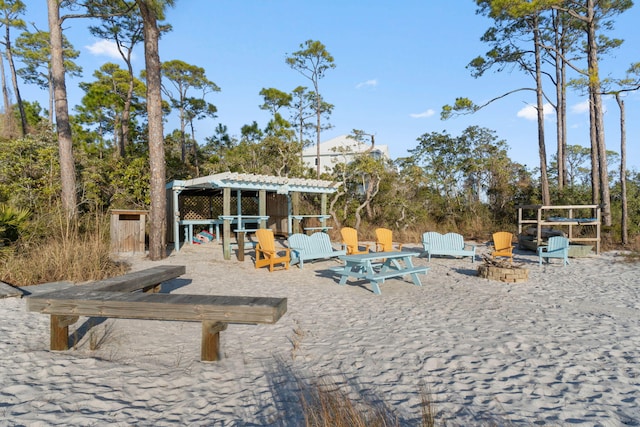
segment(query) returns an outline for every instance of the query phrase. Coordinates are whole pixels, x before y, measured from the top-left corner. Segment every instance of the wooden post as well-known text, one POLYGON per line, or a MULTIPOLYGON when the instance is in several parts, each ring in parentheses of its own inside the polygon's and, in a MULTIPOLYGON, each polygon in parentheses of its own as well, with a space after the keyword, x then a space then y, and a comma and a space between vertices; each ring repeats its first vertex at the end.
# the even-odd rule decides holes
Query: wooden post
MULTIPOLYGON (((225 219, 223 222, 223 253, 225 261, 231 259, 231 246, 230 235, 231 225, 229 220, 225 219)), ((223 216, 230 216, 231 214, 230 206, 231 198, 231 188, 223 188, 223 216)))
POLYGON ((227 324, 222 322, 214 321, 203 321, 202 326, 201 361, 217 361, 221 359, 219 336, 220 332, 227 329, 227 324))
POLYGON ((242 207, 242 192, 239 188, 236 192, 236 206, 237 216, 236 237, 236 241, 238 248, 237 259, 240 261, 244 261, 244 246, 245 232, 240 230, 244 230, 245 226, 242 221, 242 214, 243 216, 242 207))
POLYGON ((244 254, 245 232, 243 231, 237 231, 236 234, 237 238, 238 250, 237 257, 238 261, 244 261, 244 254))
MULTIPOLYGON (((327 194, 322 192, 321 197, 321 215, 322 215, 326 215, 327 207, 327 194)), ((322 227, 326 227, 326 218, 323 216, 320 221, 322 227)), ((324 229, 324 231, 329 231, 326 229, 324 229)))
MULTIPOLYGON (((291 195, 292 211, 292 215, 299 215, 300 207, 300 194, 297 192, 292 192, 291 195)), ((300 220, 293 218, 292 230, 288 231, 291 233, 300 233, 300 220)))
POLYGON ((537 210, 537 217, 536 243, 538 247, 541 246, 542 242, 542 238, 541 233, 542 235, 542 206, 539 206, 537 210))
POLYGON ((56 351, 69 350, 68 339, 68 326, 78 321, 79 317, 78 316, 58 315, 51 315, 50 335, 50 349, 56 351))
MULTIPOLYGON (((263 216, 267 216, 266 201, 267 196, 266 198, 267 193, 266 190, 261 189, 258 193, 259 197, 259 210, 258 215, 263 216)), ((267 221, 265 220, 261 220, 258 228, 267 228, 267 221)))

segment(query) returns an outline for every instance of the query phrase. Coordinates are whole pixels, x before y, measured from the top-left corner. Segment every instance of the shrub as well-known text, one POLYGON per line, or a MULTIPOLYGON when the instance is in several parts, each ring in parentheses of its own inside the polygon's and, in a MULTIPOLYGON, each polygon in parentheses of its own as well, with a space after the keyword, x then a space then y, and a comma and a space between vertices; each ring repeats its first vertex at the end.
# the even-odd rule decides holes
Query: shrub
POLYGON ((82 217, 78 222, 68 222, 62 212, 53 215, 39 218, 32 225, 32 230, 30 234, 19 239, 11 252, 1 260, 0 280, 19 286, 25 286, 49 282, 66 280, 76 282, 98 280, 124 273, 129 268, 125 264, 114 262, 110 257, 110 246, 108 228, 108 220, 102 215, 82 217))

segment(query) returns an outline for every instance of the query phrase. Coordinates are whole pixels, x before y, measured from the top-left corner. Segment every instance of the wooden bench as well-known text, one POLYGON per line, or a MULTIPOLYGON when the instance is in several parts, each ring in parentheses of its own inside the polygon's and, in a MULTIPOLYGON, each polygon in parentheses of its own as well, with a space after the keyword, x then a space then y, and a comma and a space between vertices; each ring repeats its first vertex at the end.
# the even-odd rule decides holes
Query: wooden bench
POLYGON ((462 235, 455 233, 448 233, 443 235, 436 232, 425 232, 422 237, 423 248, 428 257, 428 261, 430 261, 432 255, 440 255, 465 257, 467 256, 471 257, 472 263, 475 261, 476 247, 475 245, 465 244, 462 235))
POLYGON ((299 263, 301 270, 305 260, 326 259, 347 254, 345 249, 337 250, 333 248, 328 234, 321 232, 317 232, 310 235, 295 233, 288 237, 289 248, 291 249, 291 264, 299 263))
POLYGON ((283 316, 287 309, 287 298, 277 298, 159 293, 161 282, 176 278, 185 273, 185 266, 168 266, 164 265, 66 289, 27 297, 27 310, 51 315, 51 329, 50 346, 51 350, 69 350, 69 338, 68 327, 78 321, 80 316, 95 317, 202 322, 201 361, 215 361, 220 359, 219 344, 219 333, 226 329, 228 323, 256 324, 261 323, 273 324, 283 316))

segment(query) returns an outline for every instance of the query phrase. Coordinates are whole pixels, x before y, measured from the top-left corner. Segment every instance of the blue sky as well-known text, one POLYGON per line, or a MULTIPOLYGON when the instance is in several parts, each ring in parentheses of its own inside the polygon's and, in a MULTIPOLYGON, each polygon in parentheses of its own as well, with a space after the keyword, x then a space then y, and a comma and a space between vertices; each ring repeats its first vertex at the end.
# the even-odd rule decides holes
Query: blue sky
MULTIPOLYGON (((259 92, 263 88, 273 87, 288 92, 300 85, 311 87, 311 83, 285 63, 286 56, 299 49, 300 44, 309 39, 321 41, 334 57, 336 68, 328 71, 320 83, 320 90, 325 100, 335 105, 330 121, 334 128, 322 133, 322 141, 360 129, 376 136, 376 143, 388 145, 393 158, 407 156, 407 150, 417 147, 416 139, 425 133, 446 132, 456 137, 468 126, 477 125, 494 130, 499 138, 508 141, 510 158, 531 168, 538 166, 537 127, 530 105, 535 103, 534 93, 523 91, 499 101, 475 114, 441 121, 441 106, 453 103, 457 96, 469 97, 479 104, 512 89, 533 86, 530 78, 517 71, 491 72, 475 80, 465 67, 474 57, 487 51, 489 47, 478 40, 492 22, 477 14, 474 0, 431 1, 409 0, 394 3, 387 0, 326 0, 322 2, 283 0, 208 1, 177 0, 174 8, 167 10, 167 21, 174 29, 162 38, 160 45, 161 61, 176 59, 205 68, 208 78, 221 87, 221 92, 209 95, 208 100, 218 107, 218 117, 199 122, 195 137, 201 141, 220 123, 226 125, 231 135, 238 135, 242 126, 256 120, 263 128, 270 117, 258 107, 262 102, 259 92)), ((71 106, 78 103, 83 93, 76 87, 80 81, 91 81, 93 71, 108 61, 119 63, 109 44, 94 38, 87 32, 88 20, 67 20, 64 33, 81 53, 78 63, 84 68, 84 78, 67 80, 71 106)), ((622 78, 630 63, 640 61, 640 34, 635 27, 640 20, 639 5, 616 18, 616 28, 608 35, 624 39, 626 43, 612 55, 601 59, 603 74, 622 78)), ((640 170, 640 93, 626 96, 628 167, 640 170)), ((568 143, 589 146, 587 113, 584 94, 569 92, 568 143)), ((605 99, 606 110, 605 125, 607 148, 619 152, 620 141, 618 108, 613 98, 605 99)), ((28 5, 26 20, 46 30, 46 8, 28 5)), ((549 114, 545 123, 548 156, 555 152, 555 115, 549 114)), ((23 98, 47 105, 47 93, 23 86, 23 98)), ((141 46, 136 52, 135 65, 138 71, 145 65, 141 46)), ((165 134, 178 126, 173 118, 165 127, 165 134)))

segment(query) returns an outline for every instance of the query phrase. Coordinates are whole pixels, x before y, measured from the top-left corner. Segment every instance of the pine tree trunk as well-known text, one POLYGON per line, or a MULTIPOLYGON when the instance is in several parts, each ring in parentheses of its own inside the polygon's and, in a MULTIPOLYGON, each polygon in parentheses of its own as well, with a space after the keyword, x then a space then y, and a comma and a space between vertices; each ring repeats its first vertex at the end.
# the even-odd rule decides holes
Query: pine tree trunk
POLYGON ((69 117, 63 53, 62 30, 59 9, 59 2, 55 0, 47 0, 51 48, 51 68, 54 96, 56 127, 58 137, 61 179, 61 196, 63 210, 68 218, 73 218, 77 215, 75 167, 73 154, 72 135, 69 117))
POLYGON ((620 146, 620 172, 621 194, 621 242, 624 246, 628 244, 628 206, 627 199, 626 176, 626 133, 625 110, 624 99, 623 101, 619 93, 614 94, 620 110, 620 139, 621 137, 620 146))
POLYGON ((6 84, 6 80, 4 70, 4 60, 2 55, 0 53, 0 83, 2 88, 4 111, 2 134, 3 137, 8 139, 12 137, 13 133, 13 118, 12 109, 10 104, 8 90, 6 84))
POLYGON ((542 76, 541 72, 542 68, 541 63, 540 34, 537 16, 534 20, 534 26, 533 30, 534 36, 535 55, 536 75, 536 89, 538 133, 539 152, 540 162, 540 176, 542 205, 551 205, 546 156, 546 152, 544 128, 544 103, 542 89, 542 76))
POLYGON ((148 0, 136 0, 144 22, 144 41, 147 90, 148 135, 150 170, 150 191, 151 195, 150 218, 149 247, 149 256, 152 261, 166 258, 166 195, 165 191, 166 173, 162 116, 161 79, 161 66, 158 47, 159 31, 157 24, 157 15, 153 4, 149 4, 148 0))
POLYGON ((598 165, 599 184, 598 188, 602 207, 602 215, 603 225, 608 226, 612 225, 610 193, 607 163, 605 138, 603 117, 604 111, 602 102, 600 78, 599 77, 599 69, 596 32, 598 23, 595 17, 595 0, 588 0, 587 14, 588 18, 587 33, 587 44, 589 89, 593 106, 593 123, 592 127, 595 138, 596 157, 598 165))
POLYGON ((597 139, 595 125, 595 111, 592 93, 589 96, 590 136, 591 162, 592 197, 593 204, 600 204, 600 194, 599 190, 600 186, 600 179, 598 158, 597 139))
POLYGON ((6 24, 6 38, 5 36, 6 55, 10 70, 11 74, 11 78, 14 91, 16 97, 16 101, 20 115, 21 123, 22 137, 26 136, 27 132, 27 126, 26 115, 21 97, 17 79, 17 75, 14 61, 13 60, 11 44, 10 37, 10 27, 6 24))

